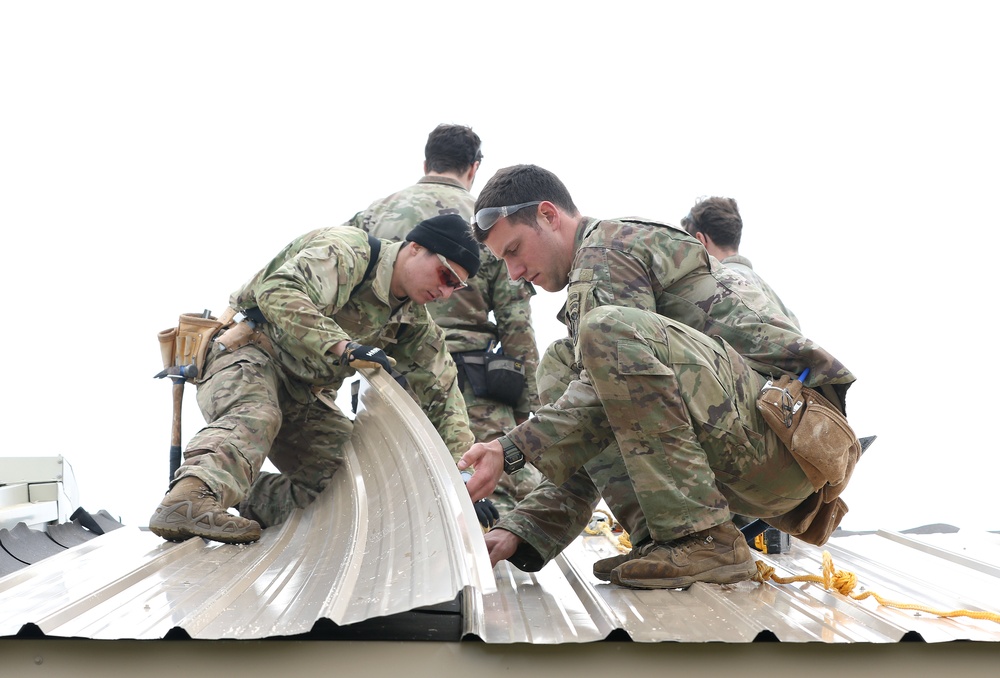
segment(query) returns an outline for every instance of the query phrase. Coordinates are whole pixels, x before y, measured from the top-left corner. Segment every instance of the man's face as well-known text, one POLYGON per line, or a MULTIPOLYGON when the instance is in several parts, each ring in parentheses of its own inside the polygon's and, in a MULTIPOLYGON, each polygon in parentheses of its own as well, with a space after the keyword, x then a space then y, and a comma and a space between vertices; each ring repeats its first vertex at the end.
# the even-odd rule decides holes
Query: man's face
MULTIPOLYGON (((467 281, 469 272, 458 264, 449 260, 442 260, 438 255, 423 247, 419 247, 414 256, 407 259, 405 265, 405 275, 401 277, 405 296, 418 304, 424 304, 439 299, 445 299, 464 286, 460 283, 467 281)), ((414 247, 413 242, 407 246, 414 247)))
POLYGON ((556 292, 563 289, 568 283, 568 276, 572 260, 572 248, 567 248, 564 241, 545 218, 536 216, 536 229, 527 224, 510 224, 510 218, 501 218, 489 231, 485 243, 493 254, 505 262, 511 280, 523 279, 549 292, 556 292))

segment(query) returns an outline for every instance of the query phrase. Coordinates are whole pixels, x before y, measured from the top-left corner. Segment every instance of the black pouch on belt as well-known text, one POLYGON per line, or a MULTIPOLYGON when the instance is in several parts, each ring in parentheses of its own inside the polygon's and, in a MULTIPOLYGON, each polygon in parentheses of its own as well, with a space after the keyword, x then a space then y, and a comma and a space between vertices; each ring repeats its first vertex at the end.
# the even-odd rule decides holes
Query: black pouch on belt
POLYGON ((504 355, 501 348, 498 352, 489 351, 476 351, 452 354, 459 367, 459 374, 462 387, 468 383, 477 397, 483 397, 513 406, 519 402, 525 386, 524 361, 504 355))
POLYGON ((495 352, 487 351, 484 356, 485 360, 486 382, 488 397, 512 406, 516 405, 521 398, 525 385, 524 362, 520 360, 504 355, 502 350, 495 352))

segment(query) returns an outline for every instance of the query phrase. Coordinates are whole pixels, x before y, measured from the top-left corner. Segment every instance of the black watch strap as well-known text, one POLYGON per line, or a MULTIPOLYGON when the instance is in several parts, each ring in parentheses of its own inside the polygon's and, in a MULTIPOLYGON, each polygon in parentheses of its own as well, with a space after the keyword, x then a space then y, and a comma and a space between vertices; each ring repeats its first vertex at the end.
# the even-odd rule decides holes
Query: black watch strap
POLYGON ((525 464, 525 458, 523 454, 511 440, 505 436, 501 436, 498 440, 502 446, 504 459, 504 472, 509 475, 513 474, 521 470, 525 464))

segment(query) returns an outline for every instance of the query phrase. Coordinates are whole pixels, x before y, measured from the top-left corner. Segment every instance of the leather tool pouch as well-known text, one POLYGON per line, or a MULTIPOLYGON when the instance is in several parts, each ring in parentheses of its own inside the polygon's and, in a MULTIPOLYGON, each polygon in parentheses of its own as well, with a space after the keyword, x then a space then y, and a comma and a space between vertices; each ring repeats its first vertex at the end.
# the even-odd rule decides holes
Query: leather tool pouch
POLYGON ((860 443, 843 414, 824 397, 795 378, 786 375, 775 381, 768 381, 761 390, 757 405, 764 419, 796 460, 817 492, 789 513, 765 520, 771 525, 816 545, 825 542, 847 512, 847 507, 839 496, 848 483, 861 452, 860 443))
MULTIPOLYGON (((235 317, 235 310, 233 317, 224 325, 225 331, 218 335, 215 340, 216 349, 220 351, 232 352, 247 345, 252 344, 263 350, 274 359, 275 355, 274 347, 268 336, 260 327, 267 322, 257 309, 252 309, 244 312, 246 317, 235 324, 230 321, 235 317)), ((226 317, 231 309, 227 309, 226 317)))
POLYGON ((453 354, 459 369, 462 389, 467 381, 476 396, 490 399, 513 406, 519 402, 525 386, 524 362, 507 356, 501 351, 495 353, 491 351, 477 351, 453 354))
POLYGON ((160 345, 162 362, 164 369, 174 366, 175 345, 178 328, 172 327, 158 333, 158 340, 160 345))
POLYGON ((225 325, 213 316, 206 318, 200 314, 186 313, 180 315, 175 341, 174 364, 179 366, 195 364, 198 377, 204 374, 204 369, 206 357, 211 344, 212 337, 225 325))

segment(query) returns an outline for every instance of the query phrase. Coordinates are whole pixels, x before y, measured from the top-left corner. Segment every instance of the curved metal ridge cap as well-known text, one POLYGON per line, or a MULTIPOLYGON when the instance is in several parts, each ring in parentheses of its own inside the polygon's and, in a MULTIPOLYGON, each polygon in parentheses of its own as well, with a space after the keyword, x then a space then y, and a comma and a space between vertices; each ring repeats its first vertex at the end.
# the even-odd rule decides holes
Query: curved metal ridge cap
POLYGON ((482 593, 496 592, 496 585, 480 524, 451 454, 430 421, 409 395, 386 372, 375 370, 363 375, 355 427, 355 449, 368 485, 376 485, 382 494, 370 500, 370 534, 378 536, 382 553, 397 551, 395 557, 403 556, 402 565, 386 582, 405 590, 403 582, 407 581, 415 607, 451 600, 464 586, 471 586, 482 593), (395 544, 401 524, 415 537, 416 551, 399 554, 395 544), (427 600, 427 592, 447 579, 450 583, 442 589, 437 600, 427 600), (381 518, 381 530, 375 523, 381 518))
POLYGON ((496 589, 481 529, 451 455, 423 412, 394 380, 380 370, 363 378, 351 444, 346 451, 344 465, 334 476, 331 484, 306 510, 296 512, 283 525, 265 529, 259 544, 244 548, 250 558, 240 579, 253 583, 245 592, 230 597, 218 615, 203 608, 178 623, 194 638, 251 638, 293 635, 309 631, 320 617, 344 625, 450 601, 466 587, 489 592, 496 589), (252 554, 256 548, 274 556, 252 554))

